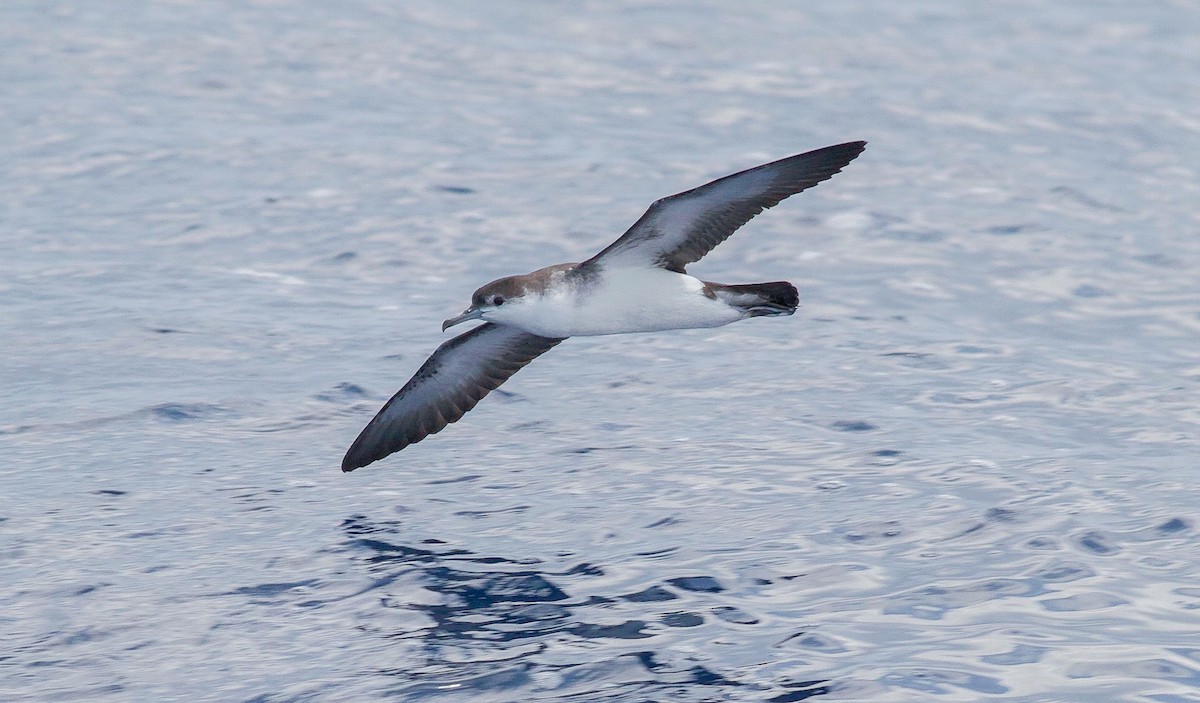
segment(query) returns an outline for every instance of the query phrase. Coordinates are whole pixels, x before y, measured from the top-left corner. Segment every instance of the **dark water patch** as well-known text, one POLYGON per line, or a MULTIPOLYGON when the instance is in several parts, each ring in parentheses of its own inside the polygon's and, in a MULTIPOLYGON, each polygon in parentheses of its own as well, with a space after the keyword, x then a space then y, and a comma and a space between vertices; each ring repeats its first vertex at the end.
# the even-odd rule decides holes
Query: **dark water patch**
POLYGON ((944 231, 905 226, 905 227, 886 228, 880 232, 879 237, 893 240, 920 243, 934 243, 942 241, 948 235, 944 231))
POLYGON ((897 365, 907 368, 916 368, 935 371, 944 370, 951 368, 951 364, 933 354, 924 352, 890 352, 879 355, 882 357, 896 359, 897 365))
POLYGON ((957 406, 999 404, 1010 400, 1009 396, 998 394, 964 394, 944 392, 936 392, 923 395, 924 401, 930 404, 937 405, 957 406))
POLYGON ((499 604, 518 603, 525 604, 566 600, 569 596, 540 573, 532 572, 504 573, 479 576, 447 567, 438 567, 427 572, 440 586, 433 590, 457 596, 455 605, 471 609, 487 609, 499 604))
POLYGON ((848 651, 844 645, 829 637, 815 632, 805 632, 801 631, 787 638, 781 644, 787 643, 794 646, 825 653, 838 654, 848 651))
POLYGON ((631 445, 621 445, 619 446, 612 446, 608 447, 594 446, 581 447, 569 450, 565 453, 584 455, 589 454, 594 452, 616 450, 626 450, 635 449, 635 447, 631 445))
POLYGON ((564 572, 564 575, 603 576, 605 574, 605 570, 599 566, 588 563, 581 563, 564 572))
POLYGON ((662 559, 673 555, 678 551, 678 547, 674 546, 659 549, 635 552, 635 556, 644 557, 650 559, 662 559))
MULTIPOLYGON (((886 467, 896 466, 903 461, 903 452, 899 450, 889 449, 873 450, 868 453, 868 463, 873 466, 886 467)), ((847 484, 837 479, 830 479, 817 486, 820 488, 843 488, 847 484)))
POLYGON ((1125 212, 1122 208, 1102 202, 1101 201, 1086 194, 1080 190, 1069 186, 1058 186, 1051 189, 1051 193, 1059 196, 1064 199, 1091 209, 1109 212, 1125 212))
POLYGON ((144 539, 157 537, 169 534, 169 530, 142 530, 128 533, 123 537, 127 539, 144 539))
POLYGON ((999 225, 986 227, 980 230, 982 233, 997 236, 1010 236, 1023 233, 1042 231, 1044 228, 1038 225, 1030 224, 1012 224, 1008 225, 999 225))
POLYGON ((880 682, 886 685, 914 690, 933 695, 949 695, 954 693, 954 689, 964 689, 978 693, 996 695, 1007 693, 1009 688, 1001 684, 999 680, 992 677, 956 671, 921 669, 891 673, 881 677, 880 682))
POLYGON ((318 393, 313 396, 316 400, 324 402, 344 402, 348 400, 353 400, 364 399, 374 397, 364 388, 356 384, 348 382, 341 382, 332 389, 318 393))
POLYGON ((315 579, 309 579, 301 581, 277 583, 266 583, 253 586, 239 587, 223 595, 243 595, 255 598, 273 598, 298 589, 308 589, 318 585, 319 581, 315 579))
POLYGON ((1088 284, 1083 284, 1073 289, 1072 293, 1075 297, 1086 298, 1108 297, 1113 295, 1112 292, 1102 288, 1088 284))
POLYGON ((1028 645, 1018 645, 1008 652, 980 657, 982 662, 993 664, 1007 666, 1036 663, 1041 661, 1050 648, 1028 645))
POLYGON ((691 677, 687 683, 710 686, 719 685, 727 686, 740 684, 718 674, 703 666, 696 666, 687 671, 691 677))
POLYGON ((670 591, 660 586, 653 586, 638 592, 621 596, 621 599, 632 602, 657 602, 674 600, 679 597, 670 591))
POLYGON ((1165 536, 1178 534, 1191 531, 1192 529, 1192 522, 1186 519, 1177 517, 1166 521, 1156 526, 1155 531, 1159 534, 1165 536))
POLYGON ((247 512, 270 511, 276 509, 275 498, 286 491, 279 488, 257 489, 248 489, 244 487, 229 487, 218 489, 218 491, 224 493, 233 504, 245 507, 241 509, 247 512))
MULTIPOLYGON (((421 682, 421 672, 386 670, 381 673, 402 678, 406 681, 417 681, 417 683, 396 688, 391 692, 391 696, 408 701, 445 699, 452 700, 462 700, 463 692, 486 692, 490 694, 498 694, 525 689, 535 684, 530 674, 531 667, 527 665, 517 665, 500 668, 492 667, 488 672, 471 675, 460 674, 452 678, 446 677, 430 682, 421 682)), ((466 671, 471 671, 469 667, 461 667, 466 671)))
POLYGON ((837 431, 848 432, 866 432, 878 429, 876 425, 862 420, 852 421, 836 421, 831 424, 831 428, 837 431))
POLYGON ((491 510, 471 510, 455 511, 453 515, 475 519, 482 519, 490 517, 494 515, 511 513, 518 514, 526 512, 532 506, 526 505, 519 505, 510 507, 491 510))
POLYGON ((897 538, 903 534, 903 529, 898 521, 887 521, 882 523, 860 525, 852 528, 840 528, 834 531, 840 533, 845 541, 856 544, 876 544, 897 538))
POLYGON ((374 562, 385 562, 394 560, 405 561, 426 558, 431 560, 435 557, 433 551, 396 544, 381 540, 368 538, 357 538, 351 543, 355 546, 373 551, 377 554, 370 560, 374 562))
POLYGON ((1052 583, 1066 583, 1096 576, 1095 571, 1083 564, 1071 563, 1059 563, 1039 568, 1031 573, 1030 577, 1041 582, 1052 583))
POLYGON ((428 485, 442 485, 467 482, 475 481, 483 476, 476 474, 468 474, 462 476, 450 478, 433 480, 425 482, 428 485))
POLYGON ((665 626, 680 628, 695 627, 704 624, 704 618, 696 613, 688 612, 676 612, 663 615, 660 620, 665 626))
POLYGON ((809 681, 785 681, 779 686, 791 690, 773 697, 767 698, 768 703, 795 703, 799 701, 808 701, 808 699, 826 695, 833 692, 834 686, 827 680, 817 679, 809 681))
MULTIPOLYGON (((387 520, 376 520, 363 515, 355 514, 344 519, 339 526, 346 533, 352 536, 359 536, 368 534, 375 535, 401 535, 406 527, 404 521, 395 519, 387 520)), ((421 542, 432 544, 446 544, 443 540, 435 538, 426 538, 421 542)))
POLYGON ((568 632, 584 639, 640 639, 652 637, 651 633, 646 632, 647 623, 640 620, 628 620, 622 623, 614 625, 604 625, 584 623, 567 627, 568 632))
POLYGON ((665 582, 682 590, 705 593, 719 593, 724 591, 725 589, 717 580, 709 576, 690 576, 688 577, 683 577, 668 579, 665 582))
POLYGON ((1053 598, 1042 600, 1040 604, 1046 610, 1050 612, 1082 612, 1106 609, 1129 604, 1128 600, 1111 594, 1100 592, 1089 592, 1061 598, 1053 598))
POLYGON ((985 527, 985 523, 981 522, 973 524, 953 535, 947 538, 947 541, 958 539, 981 532, 985 527))
POLYGON ((726 622, 743 625, 752 625, 760 623, 759 619, 734 606, 717 606, 712 609, 713 614, 720 619, 726 622))
POLYGON ((470 187, 454 185, 433 185, 430 189, 448 193, 464 195, 469 194, 474 194, 478 191, 470 187))
POLYGON ((961 344, 954 347, 955 353, 966 355, 997 355, 1005 353, 1003 348, 991 346, 984 346, 968 344, 961 344))
POLYGON ((1158 268, 1173 269, 1182 269, 1186 267, 1186 264, 1178 258, 1162 253, 1155 253, 1131 257, 1136 261, 1158 268))
POLYGON ((1073 538, 1074 543, 1082 549, 1094 554, 1101 556, 1109 556, 1120 552, 1120 547, 1115 544, 1109 536, 1098 531, 1088 531, 1073 538))
MULTIPOLYGON (((324 412, 317 414, 308 414, 300 415, 290 419, 276 422, 256 422, 251 426, 245 427, 245 431, 258 434, 292 433, 326 425, 329 420, 329 414, 324 412)), ((363 404, 357 404, 353 406, 343 406, 334 410, 334 415, 342 417, 360 418, 364 411, 371 406, 363 404)))
MULTIPOLYGON (((552 663, 536 666, 526 663, 514 664, 475 675, 460 674, 396 688, 392 694, 404 700, 463 700, 464 693, 477 692, 492 700, 491 696, 503 696, 499 700, 576 700, 591 703, 651 703, 657 701, 671 701, 675 703, 710 703, 716 700, 729 700, 728 695, 747 685, 722 675, 705 666, 693 664, 677 666, 661 661, 659 653, 651 651, 625 653, 592 662, 566 664, 552 663)), ((428 678, 420 672, 394 670, 383 673, 402 678, 428 678)), ((456 672, 474 667, 468 664, 454 668, 456 672)))
POLYGON ((150 407, 147 410, 153 418, 161 421, 174 423, 207 420, 226 417, 232 414, 230 410, 219 405, 202 403, 189 404, 177 403, 169 403, 150 407))
POLYGON ((990 521, 1004 523, 1011 523, 1016 521, 1017 517, 1016 511, 1004 508, 995 507, 988 509, 985 513, 985 518, 990 521))
POLYGON ((56 640, 56 646, 66 647, 88 643, 108 639, 112 636, 111 632, 105 631, 91 626, 87 626, 73 631, 69 633, 58 633, 62 636, 56 640))
POLYGON ((892 597, 882 611, 888 614, 902 614, 925 620, 940 620, 949 612, 988 602, 1017 597, 1026 598, 1039 596, 1047 592, 1035 579, 988 579, 954 586, 928 586, 892 597))
POLYGON ((648 529, 663 527, 681 524, 681 521, 674 517, 668 516, 645 526, 648 529))

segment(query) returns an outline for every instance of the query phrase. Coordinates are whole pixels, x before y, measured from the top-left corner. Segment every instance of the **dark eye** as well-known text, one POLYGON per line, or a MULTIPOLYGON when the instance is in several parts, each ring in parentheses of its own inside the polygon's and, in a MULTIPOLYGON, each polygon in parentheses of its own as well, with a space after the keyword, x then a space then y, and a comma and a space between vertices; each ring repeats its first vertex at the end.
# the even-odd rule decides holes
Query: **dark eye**
POLYGON ((492 304, 498 307, 503 305, 505 301, 504 297, 500 296, 501 295, 497 295, 492 297, 492 304))

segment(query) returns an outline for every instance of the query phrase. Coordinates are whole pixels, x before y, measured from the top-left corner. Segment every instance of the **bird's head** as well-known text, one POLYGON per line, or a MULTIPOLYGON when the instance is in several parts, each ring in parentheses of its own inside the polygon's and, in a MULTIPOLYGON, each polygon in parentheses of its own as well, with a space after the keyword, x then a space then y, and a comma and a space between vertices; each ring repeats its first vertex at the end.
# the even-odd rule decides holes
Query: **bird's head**
POLYGON ((490 321, 504 322, 512 311, 521 307, 529 301, 530 296, 522 276, 510 276, 493 281, 480 288, 473 294, 471 306, 459 315, 444 321, 442 326, 443 332, 450 327, 469 320, 480 319, 490 321))

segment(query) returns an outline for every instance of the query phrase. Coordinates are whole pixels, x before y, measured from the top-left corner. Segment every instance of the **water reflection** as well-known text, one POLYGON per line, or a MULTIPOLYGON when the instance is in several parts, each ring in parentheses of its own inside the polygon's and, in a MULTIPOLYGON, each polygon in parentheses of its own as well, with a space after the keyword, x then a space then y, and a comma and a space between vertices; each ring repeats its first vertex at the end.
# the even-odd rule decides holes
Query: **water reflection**
POLYGON ((421 641, 421 665, 385 671, 402 682, 392 693, 404 699, 490 695, 511 696, 520 691, 523 698, 577 696, 590 701, 647 700, 645 696, 667 696, 672 701, 712 700, 734 690, 753 692, 757 701, 803 701, 832 691, 828 680, 783 680, 770 687, 748 683, 670 651, 658 651, 670 629, 699 627, 709 614, 726 623, 755 626, 759 620, 728 604, 697 613, 680 606, 682 592, 710 594, 726 590, 715 577, 700 575, 672 576, 657 584, 633 593, 581 593, 579 581, 604 575, 604 567, 584 562, 562 571, 540 569, 538 560, 520 560, 452 548, 433 538, 416 545, 402 543, 398 524, 355 515, 342 522, 348 548, 362 555, 361 564, 371 575, 370 591, 380 592, 382 607, 424 615, 417 627, 382 633, 390 639, 421 641), (390 586, 415 579, 422 591, 407 590, 400 596, 390 586))

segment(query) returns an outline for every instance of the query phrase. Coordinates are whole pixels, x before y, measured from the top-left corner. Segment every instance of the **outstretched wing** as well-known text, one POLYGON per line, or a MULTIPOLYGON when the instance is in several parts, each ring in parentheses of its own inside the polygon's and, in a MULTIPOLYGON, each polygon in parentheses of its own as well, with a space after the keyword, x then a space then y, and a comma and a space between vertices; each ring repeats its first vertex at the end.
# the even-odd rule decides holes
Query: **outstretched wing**
POLYGON ((372 463, 419 441, 458 420, 485 396, 534 359, 559 343, 562 339, 537 336, 509 326, 486 323, 443 343, 415 374, 383 407, 354 441, 342 462, 342 471, 348 472, 372 463))
POLYGON ((634 225, 612 244, 582 265, 655 266, 682 273, 687 264, 697 261, 757 214, 791 196, 832 177, 864 150, 866 142, 857 141, 819 149, 766 164, 715 180, 705 185, 656 201, 634 225))

